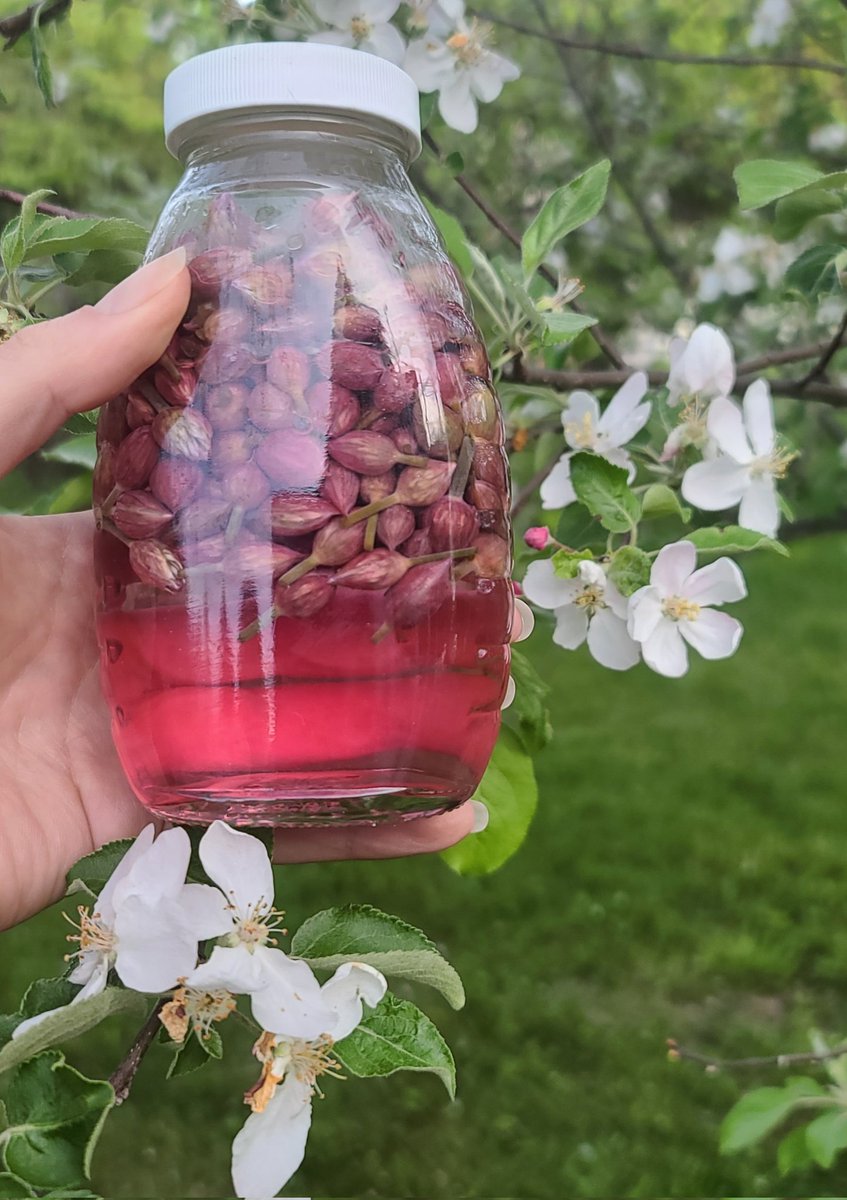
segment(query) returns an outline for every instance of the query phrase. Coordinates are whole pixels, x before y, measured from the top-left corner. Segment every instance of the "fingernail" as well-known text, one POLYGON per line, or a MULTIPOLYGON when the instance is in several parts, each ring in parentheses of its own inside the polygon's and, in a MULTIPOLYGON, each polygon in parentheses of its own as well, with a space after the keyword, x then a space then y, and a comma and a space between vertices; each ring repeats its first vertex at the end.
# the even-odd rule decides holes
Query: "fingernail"
POLYGON ((482 801, 472 800, 471 805, 473 813, 473 821, 471 829, 471 833, 480 833, 488 826, 490 817, 487 806, 482 801))
POLYGON ((501 709, 505 709, 509 707, 515 699, 516 687, 514 679, 510 676, 508 681, 504 698, 501 704, 501 709))
POLYGON ((161 291, 184 269, 187 259, 186 248, 182 246, 145 265, 115 287, 96 305, 97 310, 108 315, 118 315, 129 311, 145 303, 161 291))
POLYGON ((520 599, 515 599, 515 606, 516 611, 520 616, 520 633, 514 640, 517 642, 521 642, 527 639, 533 631, 535 624, 535 617, 533 611, 527 603, 520 599))

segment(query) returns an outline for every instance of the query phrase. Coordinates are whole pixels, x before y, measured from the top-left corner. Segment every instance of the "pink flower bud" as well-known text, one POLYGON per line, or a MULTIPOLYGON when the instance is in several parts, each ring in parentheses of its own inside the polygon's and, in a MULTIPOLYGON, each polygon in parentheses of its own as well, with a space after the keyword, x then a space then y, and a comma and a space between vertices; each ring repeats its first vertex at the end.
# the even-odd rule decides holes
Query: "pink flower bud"
POLYGON ((331 504, 341 513, 345 515, 351 512, 358 499, 360 479, 356 474, 333 461, 328 461, 323 483, 320 492, 321 496, 331 504))
POLYGON ((407 571, 403 578, 389 590, 386 597, 390 603, 391 622, 398 628, 409 628, 435 613, 452 594, 451 564, 449 560, 415 566, 407 571))
POLYGON ((294 494, 277 494, 272 498, 270 527, 274 538, 295 537, 313 533, 327 524, 329 520, 338 515, 338 510, 328 501, 318 496, 294 494))
POLYGON ((173 512, 177 512, 191 502, 201 489, 205 478, 203 470, 199 464, 182 458, 169 458, 163 457, 157 463, 150 475, 150 489, 155 497, 173 512))
MULTIPOLYGON (((414 531, 406 540, 402 547, 403 553, 410 558, 421 557, 432 553, 434 549, 427 529, 421 528, 414 531)), ((400 511, 411 511, 408 509, 397 508, 399 509, 389 509, 379 517, 386 516, 393 512, 400 511)))
POLYGON ((396 475, 392 469, 383 474, 374 476, 363 476, 360 483, 360 497, 365 504, 384 499, 393 494, 396 484, 396 475))
POLYGON ((197 462, 207 461, 211 452, 212 440, 212 427, 205 417, 195 410, 173 408, 164 410, 157 414, 151 427, 153 435, 159 445, 166 453, 197 462))
POLYGON ((370 391, 378 382, 385 368, 382 354, 376 347, 355 341, 340 340, 329 344, 320 351, 316 359, 319 370, 327 377, 337 383, 354 391, 370 391))
POLYGON ((537 551, 543 551, 549 543, 551 536, 549 528, 543 526, 541 527, 532 527, 527 530, 524 535, 524 540, 527 546, 537 551))
POLYGON ((251 264, 251 256, 249 251, 229 246, 224 246, 198 254, 188 263, 194 295, 206 298, 215 297, 220 291, 223 284, 249 268, 251 264))
POLYGON ((203 410, 208 420, 216 431, 228 431, 241 430, 246 422, 247 405, 250 392, 243 383, 225 382, 206 391, 203 401, 203 410))
POLYGON ((481 341, 475 340, 460 346, 458 352, 459 361, 464 371, 469 375, 487 378, 490 372, 490 365, 485 348, 481 341))
POLYGON ((496 401, 493 392, 485 380, 475 377, 469 377, 465 395, 461 402, 461 409, 466 431, 472 436, 481 438, 488 441, 502 441, 503 430, 496 401))
POLYGON ((252 438, 246 433, 238 431, 227 431, 216 435, 213 441, 211 461, 213 470, 219 474, 224 474, 231 469, 242 466, 250 461, 253 455, 254 445, 252 438))
POLYGON ((340 569, 335 575, 332 581, 334 585, 366 590, 382 591, 399 581, 412 565, 405 556, 389 549, 376 549, 357 556, 340 569))
POLYGON ((436 365, 436 371, 439 393, 442 403, 449 406, 457 405, 464 393, 467 377, 456 354, 448 353, 439 353, 435 355, 436 365))
POLYGON ((305 394, 305 399, 314 428, 326 431, 329 437, 339 436, 349 432, 355 428, 361 416, 361 406, 358 397, 348 389, 326 380, 321 380, 309 387, 305 394))
POLYGON ((317 489, 324 474, 325 456, 323 444, 306 434, 285 430, 279 430, 267 435, 260 443, 255 453, 255 460, 277 489, 302 488, 317 489))
POLYGON ((241 379, 248 375, 255 365, 255 360, 251 353, 241 344, 229 345, 225 343, 214 343, 200 364, 199 375, 201 381, 209 385, 215 385, 241 379))
MULTIPOLYGON (((411 509, 401 504, 382 511, 378 516, 377 534, 381 542, 390 550, 396 550, 401 544, 414 535, 415 529, 415 518, 411 509)), ((429 553, 432 548, 428 540, 428 535, 424 534, 427 539, 427 548, 416 553, 423 554, 429 553)))
POLYGON ((181 368, 178 373, 178 378, 174 378, 172 373, 161 367, 155 369, 153 373, 153 383, 160 396, 170 404, 176 407, 185 407, 191 403, 196 389, 196 379, 193 365, 181 368))
POLYGON ((501 446, 474 438, 474 454, 472 468, 474 478, 490 484, 494 487, 504 496, 508 494, 508 468, 506 456, 501 446))
POLYGON ((327 448, 331 457, 343 466, 361 475, 382 475, 397 463, 406 462, 409 457, 402 454, 390 437, 370 430, 354 430, 330 441, 327 448))
POLYGON ((251 304, 259 308, 265 308, 285 305, 290 297, 293 284, 292 278, 289 270, 267 265, 265 266, 252 266, 232 280, 231 287, 251 304))
POLYGON ((509 544, 504 538, 492 533, 483 533, 478 536, 475 542, 477 553, 471 561, 475 573, 482 578, 495 579, 508 576, 511 564, 511 552, 509 544))
POLYGON ((206 231, 209 242, 214 245, 222 245, 226 247, 233 245, 253 245, 263 230, 238 203, 231 191, 217 194, 211 201, 206 222, 206 231))
POLYGON ((271 487, 266 476, 255 463, 251 461, 227 473, 222 480, 223 491, 232 504, 245 509, 254 509, 264 501, 271 494, 271 487))
POLYGON ((346 529, 341 523, 341 518, 334 518, 316 534, 311 556, 318 564, 326 566, 340 566, 349 561, 362 551, 365 533, 364 524, 358 523, 346 529))
POLYGON ((464 437, 464 427, 461 417, 450 408, 441 407, 436 413, 430 415, 430 420, 425 420, 422 406, 415 406, 413 413, 413 427, 418 444, 432 457, 443 459, 454 457, 458 452, 464 437))
POLYGON ((438 462, 430 463, 424 468, 409 467, 401 472, 395 494, 396 502, 413 507, 429 506, 446 493, 455 470, 455 463, 438 462))
POLYGON ((158 540, 148 539, 132 542, 129 547, 129 562, 132 570, 141 582, 167 592, 176 592, 182 588, 184 579, 183 566, 179 558, 158 540))
POLYGON ((360 304, 350 303, 337 308, 334 319, 334 333, 340 338, 367 343, 380 341, 382 336, 382 323, 378 312, 372 308, 360 304))
POLYGON ((225 567, 228 573, 258 578, 262 576, 269 576, 276 578, 282 575, 303 558, 303 555, 287 547, 268 541, 241 539, 226 556, 225 567))
POLYGON ((230 307, 208 310, 198 328, 198 335, 207 343, 219 343, 233 346, 244 342, 249 335, 251 327, 250 317, 241 309, 230 307))
POLYGON ((332 573, 321 569, 316 569, 306 576, 289 584, 278 584, 274 594, 274 607, 279 615, 301 619, 306 619, 315 615, 326 607, 333 595, 333 589, 331 585, 332 573))
POLYGON ((229 544, 224 534, 218 533, 189 543, 183 542, 182 549, 191 566, 203 564, 220 563, 229 549, 229 544))
POLYGON ((311 364, 306 354, 301 350, 292 346, 277 346, 272 352, 267 363, 267 376, 270 383, 297 399, 302 397, 311 377, 311 364))
POLYGON ((160 451, 149 426, 143 426, 131 432, 122 442, 118 448, 115 463, 115 481, 121 487, 127 489, 138 489, 145 486, 159 458, 160 451))
POLYGON ((155 499, 148 491, 126 491, 118 498, 111 511, 111 519, 120 532, 126 536, 135 539, 154 538, 168 526, 172 519, 171 511, 155 499))
POLYGON ((96 430, 96 443, 98 450, 106 443, 116 447, 125 438, 128 431, 127 418, 127 412, 128 400, 126 396, 120 396, 105 404, 99 411, 96 430))
POLYGON ((339 278, 343 278, 343 264, 341 256, 337 249, 331 247, 316 252, 300 260, 297 265, 297 271, 298 277, 308 284, 314 281, 336 284, 339 278))
POLYGON ((429 533, 433 547, 437 551, 466 547, 471 544, 478 530, 478 520, 476 510, 460 499, 450 496, 446 496, 436 502, 426 511, 424 521, 429 533))
POLYGON ((389 369, 383 373, 373 392, 373 402, 376 407, 387 413, 397 413, 402 411, 415 401, 418 395, 418 380, 416 372, 412 370, 399 371, 395 369, 389 369))
POLYGON ((395 432, 401 419, 399 415, 384 413, 371 423, 369 427, 372 432, 390 436, 395 432))
POLYGON ((266 432, 290 427, 294 423, 295 413, 294 401, 289 394, 269 383, 260 383, 251 391, 248 406, 248 410, 251 421, 258 428, 266 432))
POLYGON ((413 456, 420 453, 416 439, 410 430, 401 426, 393 431, 390 435, 398 449, 404 454, 413 456))
POLYGON ((232 504, 227 499, 201 497, 195 500, 180 512, 177 525, 179 537, 182 542, 206 539, 223 531, 227 523, 232 510, 232 504))
POLYGON ((140 391, 131 389, 127 396, 126 419, 130 429, 137 429, 144 425, 151 425, 156 415, 156 410, 140 391))

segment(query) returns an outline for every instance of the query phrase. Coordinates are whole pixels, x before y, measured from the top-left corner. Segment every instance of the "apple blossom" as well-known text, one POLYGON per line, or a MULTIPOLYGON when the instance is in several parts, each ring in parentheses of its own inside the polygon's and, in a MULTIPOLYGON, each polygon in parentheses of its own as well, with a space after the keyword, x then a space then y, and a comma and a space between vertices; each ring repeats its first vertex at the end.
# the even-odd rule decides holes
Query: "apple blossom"
POLYGON ((628 630, 631 637, 639 643, 646 664, 658 673, 670 677, 680 677, 688 671, 688 644, 706 659, 719 659, 731 656, 738 647, 743 631, 742 623, 725 613, 716 611, 714 606, 743 599, 747 593, 744 578, 738 566, 727 557, 696 570, 696 547, 689 541, 684 540, 662 547, 653 563, 649 584, 636 592, 629 599, 628 630))
POLYGON ((769 386, 765 380, 756 380, 745 392, 742 409, 730 399, 721 396, 712 402, 707 415, 707 428, 720 453, 689 468, 682 479, 682 496, 691 504, 706 511, 718 511, 739 505, 738 525, 774 537, 781 522, 775 480, 783 478, 795 455, 779 447, 774 425, 773 408, 769 386))
POLYGON ((344 963, 320 989, 321 1008, 332 1016, 332 1030, 309 1038, 279 1036, 265 1032, 255 1044, 254 1053, 262 1064, 261 1078, 244 1098, 253 1111, 234 1141, 232 1151, 232 1177, 237 1196, 245 1200, 263 1200, 278 1193, 302 1163, 311 1122, 311 1101, 321 1075, 338 1076, 340 1064, 332 1057, 333 1045, 350 1035, 363 1019, 363 1003, 375 1008, 385 994, 388 985, 381 973, 364 963, 344 963))
POLYGON ((692 399, 709 400, 719 396, 728 396, 732 391, 735 381, 735 365, 733 348, 723 331, 708 323, 702 323, 696 327, 688 341, 678 338, 672 340, 670 348, 671 364, 667 382, 669 405, 673 406, 692 399))
POLYGON ((314 0, 313 8, 317 16, 332 28, 309 36, 308 41, 355 48, 371 53, 398 65, 403 61, 406 45, 401 33, 389 22, 400 6, 400 0, 314 0))
POLYGON ((587 642, 590 653, 600 664, 614 670, 627 670, 639 662, 640 650, 627 631, 627 601, 599 564, 592 561, 580 562, 576 578, 566 579, 556 575, 552 559, 535 561, 529 566, 524 581, 524 590, 527 598, 540 607, 553 610, 557 625, 552 639, 556 644, 572 650, 587 642))
POLYGON ((628 378, 613 397, 601 415, 598 400, 588 391, 575 391, 570 396, 568 406, 561 415, 566 442, 572 448, 562 456, 541 486, 542 507, 546 509, 561 509, 577 499, 570 480, 570 460, 574 452, 592 451, 617 466, 624 467, 633 478, 635 472, 631 457, 624 448, 642 429, 650 417, 651 403, 643 400, 649 383, 646 372, 638 371, 628 378))
POLYGON ((464 17, 464 0, 412 0, 408 5, 409 12, 407 20, 410 29, 420 33, 427 33, 436 38, 443 38, 449 36, 456 26, 464 17))

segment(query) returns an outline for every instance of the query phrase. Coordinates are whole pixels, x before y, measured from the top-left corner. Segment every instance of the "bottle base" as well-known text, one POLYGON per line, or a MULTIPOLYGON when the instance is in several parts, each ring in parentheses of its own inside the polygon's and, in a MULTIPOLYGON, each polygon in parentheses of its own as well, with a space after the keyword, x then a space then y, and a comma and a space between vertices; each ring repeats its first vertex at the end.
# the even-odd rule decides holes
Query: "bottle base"
POLYGON ((455 778, 447 782, 414 770, 369 771, 367 780, 363 780, 361 771, 291 775, 253 773, 214 778, 172 779, 159 786, 146 786, 141 799, 149 812, 171 822, 183 824, 207 824, 219 819, 234 825, 292 828, 322 825, 378 824, 447 812, 469 799, 473 788, 457 793, 455 778))

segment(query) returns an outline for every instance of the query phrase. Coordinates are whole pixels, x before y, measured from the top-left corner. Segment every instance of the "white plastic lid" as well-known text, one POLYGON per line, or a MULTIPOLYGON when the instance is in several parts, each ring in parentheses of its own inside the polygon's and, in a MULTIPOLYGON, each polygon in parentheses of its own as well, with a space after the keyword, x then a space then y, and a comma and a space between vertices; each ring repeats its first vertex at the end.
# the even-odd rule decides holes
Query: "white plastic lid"
POLYGON ((166 79, 164 93, 164 123, 167 148, 176 156, 184 140, 186 127, 200 117, 216 113, 260 110, 321 110, 365 114, 385 120, 405 131, 413 154, 421 152, 421 138, 418 89, 412 79, 397 66, 367 52, 321 43, 270 42, 234 45, 199 55, 178 66, 166 79))

